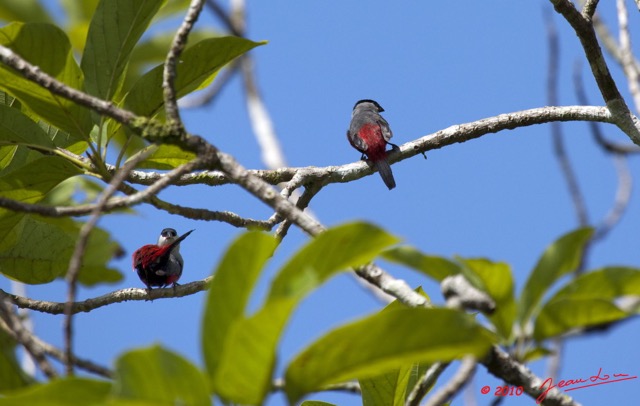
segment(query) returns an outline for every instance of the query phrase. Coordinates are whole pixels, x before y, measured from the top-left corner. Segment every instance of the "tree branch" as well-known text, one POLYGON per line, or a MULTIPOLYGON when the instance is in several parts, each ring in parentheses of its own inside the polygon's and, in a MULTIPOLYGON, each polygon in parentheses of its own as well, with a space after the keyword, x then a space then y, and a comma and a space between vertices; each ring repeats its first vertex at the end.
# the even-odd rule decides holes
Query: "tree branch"
MULTIPOLYGON (((71 310, 72 315, 82 312, 89 312, 95 309, 116 303, 128 301, 145 301, 157 299, 163 299, 188 296, 208 289, 213 277, 208 277, 202 280, 179 285, 174 288, 164 288, 152 289, 149 293, 146 289, 136 288, 128 288, 122 289, 93 298, 78 302, 72 303, 71 310)), ((0 300, 6 300, 18 307, 55 315, 64 314, 65 306, 65 302, 56 302, 37 300, 8 293, 0 289, 0 300)))
POLYGON ((181 25, 177 31, 174 37, 164 65, 162 86, 163 90, 166 116, 169 123, 179 128, 183 127, 180 117, 177 102, 177 97, 174 84, 176 75, 177 61, 185 47, 190 33, 204 5, 204 0, 192 0, 186 15, 181 25))
POLYGON ((72 88, 43 72, 36 66, 31 64, 8 48, 0 45, 0 61, 21 73, 25 78, 34 82, 53 93, 75 102, 90 109, 110 117, 123 124, 129 125, 133 123, 137 116, 131 112, 117 107, 111 103, 72 88))
POLYGON ((578 36, 590 65, 592 73, 597 83, 601 93, 606 103, 614 118, 616 125, 631 138, 635 144, 640 145, 640 125, 637 118, 630 112, 628 107, 621 95, 614 80, 612 78, 605 60, 603 56, 591 21, 586 19, 574 6, 569 0, 550 0, 556 11, 562 15, 570 24, 578 36))
POLYGON ((43 349, 32 340, 33 335, 28 330, 23 327, 21 322, 11 309, 6 300, 0 298, 0 327, 4 330, 15 340, 20 343, 35 361, 42 372, 50 379, 56 378, 58 373, 49 362, 44 353, 43 349))
POLYGON ((455 395, 471 378, 475 373, 477 362, 473 357, 468 356, 462 359, 462 363, 459 369, 447 384, 434 393, 431 397, 425 404, 425 406, 436 406, 441 405, 451 400, 455 395))

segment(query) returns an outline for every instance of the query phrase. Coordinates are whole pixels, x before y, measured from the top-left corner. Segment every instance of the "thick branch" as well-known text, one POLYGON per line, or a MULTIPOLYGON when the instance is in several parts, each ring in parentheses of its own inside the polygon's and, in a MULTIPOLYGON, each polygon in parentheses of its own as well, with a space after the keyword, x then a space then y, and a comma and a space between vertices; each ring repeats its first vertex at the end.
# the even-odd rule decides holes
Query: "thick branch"
POLYGON ((489 372, 509 384, 523 387, 524 392, 540 402, 544 400, 546 406, 575 406, 579 404, 555 387, 546 391, 547 387, 542 386, 544 382, 526 367, 515 360, 497 346, 493 346, 490 352, 482 362, 487 368, 489 372))
MULTIPOLYGON (((208 289, 212 276, 205 279, 184 284, 172 288, 152 289, 149 293, 146 289, 134 288, 127 288, 116 291, 94 298, 89 299, 79 302, 74 302, 71 307, 72 314, 83 312, 89 312, 95 309, 115 303, 130 301, 143 301, 188 296, 208 289)), ((65 302, 40 301, 8 293, 0 289, 0 300, 5 299, 19 307, 50 314, 64 314, 65 302)))

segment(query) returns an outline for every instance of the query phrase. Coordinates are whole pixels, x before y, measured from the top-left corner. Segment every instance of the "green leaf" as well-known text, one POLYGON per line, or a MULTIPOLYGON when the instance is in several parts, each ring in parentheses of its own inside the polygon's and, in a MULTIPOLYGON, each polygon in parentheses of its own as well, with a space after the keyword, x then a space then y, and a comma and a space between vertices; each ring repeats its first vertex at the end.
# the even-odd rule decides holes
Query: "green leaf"
POLYGON ((384 249, 397 242, 397 238, 372 225, 364 223, 352 223, 329 229, 316 237, 294 255, 290 261, 279 271, 272 285, 265 304, 257 313, 234 324, 225 342, 224 351, 214 379, 214 385, 217 394, 226 399, 237 403, 252 404, 261 403, 269 390, 276 358, 276 347, 283 330, 292 312, 303 297, 321 284, 338 271, 369 262, 384 249))
MULTIPOLYGON (((194 91, 205 87, 210 83, 221 68, 232 60, 257 46, 264 44, 264 42, 258 43, 238 37, 221 37, 206 39, 185 50, 178 65, 175 85, 177 96, 182 97, 194 91)), ((139 115, 150 117, 161 111, 164 102, 162 86, 163 65, 159 65, 140 78, 125 97, 124 106, 139 115)))
POLYGON ((545 305, 538 316, 535 321, 534 334, 534 338, 539 341, 564 334, 576 328, 589 327, 622 319, 630 315, 620 309, 614 304, 608 300, 598 299, 568 298, 564 298, 551 301, 545 305))
POLYGON ((191 161, 196 158, 195 153, 182 150, 179 146, 163 144, 159 146, 154 144, 147 148, 154 148, 155 150, 149 157, 137 165, 137 168, 147 169, 170 170, 191 161))
POLYGON ((292 404, 306 394, 323 388, 328 385, 353 379, 371 377, 416 362, 427 362, 450 361, 470 354, 481 358, 495 341, 495 335, 477 324, 472 316, 450 309, 405 308, 387 312, 382 312, 334 330, 312 344, 296 357, 288 366, 285 375, 287 397, 292 404))
POLYGON ((542 308, 535 322, 534 338, 541 340, 567 333, 572 329, 588 327, 619 320, 631 315, 615 305, 614 300, 624 296, 640 296, 640 270, 634 268, 616 267, 608 267, 581 275, 556 293, 542 308))
MULTIPOLYGON (((149 67, 157 64, 164 63, 168 51, 175 35, 174 31, 163 33, 157 33, 147 38, 143 38, 136 46, 130 56, 128 69, 123 88, 130 89, 132 84, 143 74, 147 71, 149 67)), ((190 44, 194 44, 211 37, 220 35, 213 31, 199 29, 192 31, 189 36, 188 48, 190 44)), ((168 7, 165 5, 156 16, 157 17, 168 7)), ((187 1, 182 12, 189 6, 189 1, 187 1)), ((167 5, 175 4, 177 1, 170 1, 167 5)))
POLYGON ((28 385, 33 382, 33 379, 26 374, 21 367, 17 359, 16 352, 16 345, 14 340, 7 335, 4 331, 0 329, 0 394, 5 394, 10 390, 14 390, 28 385))
POLYGON ((440 282, 444 279, 449 276, 455 275, 461 272, 460 266, 454 262, 442 257, 436 256, 432 256, 424 254, 414 247, 406 246, 395 247, 383 253, 383 258, 389 261, 401 264, 416 270, 435 280, 440 282))
MULTIPOLYGON (((0 29, 0 44, 10 48, 19 55, 48 74, 71 87, 77 89, 82 89, 83 81, 82 72, 76 63, 66 34, 56 26, 44 23, 12 23, 0 29)), ((0 64, 0 88, 6 91, 18 99, 34 113, 46 121, 70 134, 69 145, 88 139, 88 135, 92 126, 89 111, 62 97, 54 94, 48 90, 27 79, 8 66, 0 64)))
POLYGON ((48 192, 61 182, 68 178, 81 174, 81 171, 67 160, 60 157, 52 156, 44 156, 23 166, 18 167, 12 171, 4 171, 0 177, 0 188, 3 192, 3 196, 9 198, 22 202, 33 203, 42 200, 48 192))
POLYGON ((19 405, 42 406, 90 405, 104 402, 107 398, 112 386, 109 382, 94 380, 83 378, 75 378, 60 378, 45 384, 33 385, 21 390, 14 392, 6 397, 0 398, 0 406, 12 406, 19 405))
POLYGON ((14 144, 45 149, 46 150, 52 150, 56 147, 53 142, 37 123, 34 122, 18 110, 4 105, 0 105, 0 145, 9 145, 14 144))
POLYGON ((89 29, 81 66, 85 76, 85 87, 87 92, 104 100, 111 100, 118 91, 123 82, 130 55, 135 46, 148 27, 152 19, 159 9, 165 2, 165 0, 104 0, 99 3, 93 17, 89 29))
POLYGON ((356 222, 335 227, 328 230, 316 237, 291 258, 280 271, 272 284, 267 301, 292 298, 300 299, 338 271, 362 265, 371 261, 384 249, 399 242, 398 238, 371 224, 360 222, 356 222))
POLYGON ((627 267, 607 267, 582 274, 579 277, 569 283, 555 294, 551 300, 563 298, 588 298, 615 299, 627 295, 631 295, 640 296, 640 269, 627 267))
POLYGON ((114 390, 114 397, 122 399, 148 401, 158 405, 178 405, 193 406, 198 405, 209 406, 211 402, 205 377, 199 369, 183 357, 159 346, 153 346, 146 349, 133 350, 122 355, 116 362, 114 390))
POLYGON ((554 351, 541 346, 535 346, 535 347, 527 349, 524 353, 521 358, 518 358, 523 362, 529 363, 537 360, 544 357, 554 354, 554 351))
POLYGON ((0 20, 8 21, 39 22, 49 22, 50 18, 48 14, 41 4, 40 0, 3 0, 0 4, 0 20))
POLYGON ((301 406, 334 406, 334 404, 322 401, 312 400, 308 401, 305 401, 301 403, 301 406))
POLYGON ((233 324, 244 318, 244 313, 252 290, 265 264, 271 256, 277 244, 277 240, 267 234, 255 231, 242 234, 227 250, 216 271, 208 293, 202 326, 202 345, 205 365, 211 382, 212 382, 225 349, 225 344, 233 324))
MULTIPOLYGON (((5 231, 0 239, 0 272, 9 277, 25 283, 34 284, 48 283, 57 277, 64 275, 68 268, 69 260, 73 252, 81 224, 68 218, 47 218, 36 216, 17 214, 19 215, 0 217, 0 226, 5 231)), ((81 270, 79 276, 79 281, 84 284, 91 285, 102 282, 110 283, 120 281, 122 277, 120 273, 110 268, 106 268, 106 264, 119 249, 118 245, 109 241, 107 233, 96 228, 90 238, 81 270)))
POLYGON ((359 381, 361 388, 363 403, 364 406, 388 405, 404 405, 407 393, 407 386, 411 376, 415 373, 414 366, 404 366, 389 372, 374 377, 361 379, 359 381))
POLYGON ((580 263, 583 251, 585 246, 593 234, 593 228, 580 228, 561 237, 547 248, 538 261, 537 265, 531 273, 524 287, 518 306, 518 320, 523 327, 526 326, 531 316, 537 309, 546 291, 561 277, 575 270, 580 263))
POLYGON ((512 332, 516 314, 516 306, 514 298, 514 283, 512 273, 509 265, 501 262, 493 262, 486 259, 469 259, 457 258, 465 267, 465 273, 473 273, 474 279, 479 281, 480 285, 475 287, 487 293, 496 302, 496 311, 488 317, 504 340, 509 340, 512 332))
MULTIPOLYGON (((359 379, 364 406, 387 405, 404 405, 408 394, 407 389, 411 389, 416 383, 418 378, 423 375, 428 366, 425 364, 420 365, 414 363, 405 365, 395 370, 389 371, 377 376, 359 379)), ((400 301, 394 300, 381 311, 385 312, 407 308, 400 301)), ((428 297, 422 288, 418 287, 415 291, 428 299, 428 297)))

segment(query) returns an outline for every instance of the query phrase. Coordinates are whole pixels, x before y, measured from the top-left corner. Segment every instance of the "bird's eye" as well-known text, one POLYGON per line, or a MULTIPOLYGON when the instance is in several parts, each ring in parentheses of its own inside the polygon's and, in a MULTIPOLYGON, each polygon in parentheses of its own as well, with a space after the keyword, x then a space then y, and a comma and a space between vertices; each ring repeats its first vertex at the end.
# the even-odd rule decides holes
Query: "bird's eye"
POLYGON ((166 229, 161 232, 161 236, 167 238, 171 237, 175 237, 177 236, 177 232, 175 230, 171 229, 166 229))

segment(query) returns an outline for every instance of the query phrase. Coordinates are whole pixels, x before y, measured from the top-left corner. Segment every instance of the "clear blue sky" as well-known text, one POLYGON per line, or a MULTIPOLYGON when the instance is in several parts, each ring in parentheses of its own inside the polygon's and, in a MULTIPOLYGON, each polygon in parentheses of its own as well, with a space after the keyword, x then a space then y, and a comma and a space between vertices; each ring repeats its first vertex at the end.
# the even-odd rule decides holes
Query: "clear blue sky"
MULTIPOLYGON (((455 124, 546 105, 547 42, 543 12, 553 9, 548 2, 501 1, 489 2, 401 2, 248 2, 248 36, 255 40, 269 40, 269 44, 252 51, 262 91, 290 166, 339 165, 359 160, 360 154, 350 147, 345 136, 353 103, 361 98, 375 98, 386 110, 384 114, 394 132, 394 143, 401 144, 455 124)), ((548 124, 495 134, 428 153, 428 161, 418 156, 392 166, 398 187, 388 192, 377 174, 352 183, 327 186, 310 205, 322 224, 333 225, 356 219, 376 222, 429 254, 448 256, 486 257, 511 264, 519 290, 543 249, 554 239, 577 226, 576 216, 553 152, 548 124)), ((200 357, 199 325, 202 315, 204 293, 181 299, 122 303, 77 316, 77 353, 108 365, 125 349, 159 342, 197 362, 200 357)), ((143 287, 131 268, 129 256, 138 246, 155 241, 161 228, 197 229, 182 245, 186 266, 181 283, 204 278, 212 272, 221 254, 239 230, 222 223, 189 221, 146 206, 139 206, 137 215, 110 215, 99 223, 113 233, 127 251, 126 257, 113 263, 126 276, 121 284, 81 290, 82 299, 127 287, 143 287)), ((281 363, 329 329, 378 310, 382 306, 347 273, 331 280, 303 303, 290 324, 281 349, 281 363)), ((189 131, 203 136, 250 168, 262 168, 259 150, 248 123, 240 82, 237 77, 210 108, 183 113, 189 131)), ((588 378, 602 368, 605 373, 640 374, 640 352, 637 348, 640 324, 636 318, 607 333, 569 340, 560 377, 567 379, 588 378)), ((594 145, 585 123, 563 124, 569 154, 575 166, 593 223, 599 221, 611 206, 617 184, 612 161, 594 145)), ((182 205, 233 211, 252 218, 267 218, 272 213, 248 194, 231 185, 212 189, 203 187, 171 188, 160 196, 182 205)), ((631 205, 621 224, 590 252, 589 269, 606 265, 640 266, 636 235, 640 224, 639 193, 634 191, 631 205)), ((566 23, 554 13, 561 40, 560 101, 562 105, 577 104, 570 82, 574 61, 585 61, 577 39, 566 23)), ((640 397, 640 380, 569 392, 578 402, 591 405, 620 404, 640 397)), ((256 305, 278 265, 306 240, 301 232, 292 230, 277 254, 257 293, 256 305)), ((417 274, 384 262, 385 269, 414 286, 422 285, 436 303, 443 303, 437 284, 417 274)), ((36 332, 52 343, 62 344, 62 317, 34 314, 36 332)), ((63 283, 27 287, 31 298, 63 301, 66 293, 63 283)), ((481 386, 501 383, 479 367, 472 390, 481 406, 494 400, 480 393, 481 386)), ((359 398, 350 395, 320 394, 311 398, 347 405, 359 404, 359 398)), ((592 105, 603 104, 593 80, 585 69, 586 86, 592 105)), ((614 22, 614 2, 603 2, 598 6, 607 21, 614 22)), ((614 126, 603 126, 605 135, 623 142, 625 138, 614 126)), ((505 405, 531 405, 531 399, 524 397, 506 399, 505 405)), ((531 367, 540 377, 546 376, 546 362, 536 362, 531 367)), ((639 174, 638 159, 630 159, 632 173, 639 174)), ((274 395, 269 404, 283 404, 283 395, 274 395)), ((638 15, 629 1, 632 27, 638 15)), ((206 13, 199 23, 211 24, 211 14, 206 13)), ((623 94, 629 95, 623 81, 619 81, 623 94)), ((619 68, 613 67, 614 76, 621 78, 619 68)), ((9 283, 0 280, 0 288, 7 289, 9 283)))

